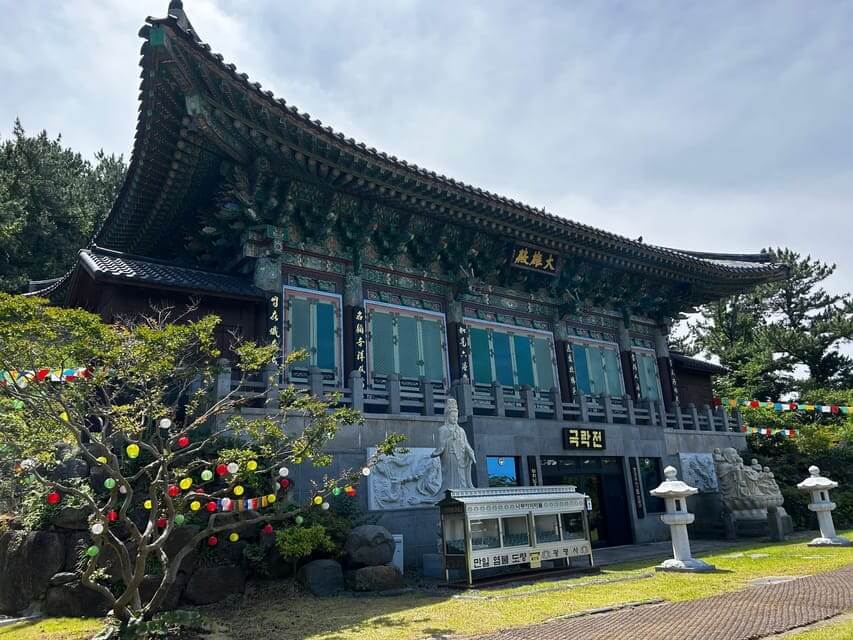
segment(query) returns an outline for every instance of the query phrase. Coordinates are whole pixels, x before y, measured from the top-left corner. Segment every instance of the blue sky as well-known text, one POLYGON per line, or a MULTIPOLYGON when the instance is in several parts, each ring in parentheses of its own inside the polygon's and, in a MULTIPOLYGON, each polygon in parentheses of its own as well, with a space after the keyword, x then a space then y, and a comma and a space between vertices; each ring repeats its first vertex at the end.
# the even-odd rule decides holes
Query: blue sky
MULTIPOLYGON (((853 3, 824 1, 600 2, 471 0, 373 1, 185 0, 185 9, 203 39, 266 88, 346 134, 409 161, 570 218, 649 242, 698 250, 756 251, 767 245, 784 245, 840 265, 831 288, 853 290, 853 87, 849 63, 853 56, 853 3)), ((7 134, 16 115, 30 131, 45 128, 88 156, 98 149, 127 154, 132 143, 137 107, 139 29, 146 15, 165 15, 168 0, 0 0, 0 135, 7 134)))

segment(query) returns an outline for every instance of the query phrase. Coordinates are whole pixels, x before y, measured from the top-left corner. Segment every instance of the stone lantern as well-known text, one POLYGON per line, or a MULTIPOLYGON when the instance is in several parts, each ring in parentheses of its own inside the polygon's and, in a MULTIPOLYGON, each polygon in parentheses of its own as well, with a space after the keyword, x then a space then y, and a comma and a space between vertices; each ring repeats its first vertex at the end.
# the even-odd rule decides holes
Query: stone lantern
POLYGON ((700 572, 706 572, 715 570, 714 566, 692 557, 687 529, 687 525, 691 524, 696 517, 687 511, 687 497, 698 493, 698 489, 690 486, 677 479, 677 470, 669 465, 664 471, 666 479, 656 488, 650 491, 651 495, 664 499, 665 503, 665 513, 661 515, 661 520, 670 527, 673 552, 674 558, 665 561, 655 568, 660 571, 700 572))
POLYGON ((811 493, 811 501, 808 508, 817 514, 818 522, 821 536, 812 540, 808 546, 849 546, 853 544, 850 540, 837 535, 830 511, 835 510, 836 504, 829 499, 829 491, 838 487, 838 483, 820 475, 820 469, 814 465, 808 468, 811 476, 797 485, 799 489, 811 493))

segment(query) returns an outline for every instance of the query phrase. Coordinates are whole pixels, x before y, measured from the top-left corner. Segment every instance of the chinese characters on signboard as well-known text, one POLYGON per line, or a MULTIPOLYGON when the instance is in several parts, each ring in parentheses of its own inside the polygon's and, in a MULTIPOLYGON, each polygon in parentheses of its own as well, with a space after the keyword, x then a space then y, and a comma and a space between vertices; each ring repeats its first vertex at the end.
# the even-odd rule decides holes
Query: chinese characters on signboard
POLYGON ((645 508, 640 477, 639 470, 636 458, 632 457, 629 460, 630 472, 631 476, 634 500, 638 518, 645 518, 645 508))
POLYGON ((550 275, 556 275, 558 266, 558 255, 538 248, 519 245, 514 245, 512 250, 511 261, 512 266, 532 270, 550 275))
POLYGON ((458 330, 458 353, 460 364, 461 375, 462 379, 470 379, 469 363, 470 347, 470 342, 467 328, 464 324, 460 324, 458 330))
POLYGON ((354 306, 352 313, 353 346, 354 354, 354 370, 358 371, 364 378, 366 370, 367 341, 365 312, 363 306, 354 306))
POLYGON ((575 449, 604 450, 606 447, 604 430, 598 429, 576 428, 563 428, 563 441, 564 449, 575 449))

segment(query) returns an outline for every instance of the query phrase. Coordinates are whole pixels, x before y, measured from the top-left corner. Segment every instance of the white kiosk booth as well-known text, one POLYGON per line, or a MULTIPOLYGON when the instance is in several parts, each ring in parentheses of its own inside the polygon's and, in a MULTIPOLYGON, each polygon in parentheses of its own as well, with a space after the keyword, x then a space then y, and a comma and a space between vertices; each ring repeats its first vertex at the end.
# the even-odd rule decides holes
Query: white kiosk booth
POLYGON ((439 502, 445 575, 449 583, 451 570, 466 571, 468 584, 473 584, 473 572, 487 570, 492 575, 495 569, 528 564, 530 569, 541 569, 543 561, 560 561, 548 565, 569 567, 572 557, 588 557, 591 568, 593 561, 588 525, 589 497, 577 492, 575 486, 560 486, 546 487, 524 487, 448 490, 444 499, 439 502))

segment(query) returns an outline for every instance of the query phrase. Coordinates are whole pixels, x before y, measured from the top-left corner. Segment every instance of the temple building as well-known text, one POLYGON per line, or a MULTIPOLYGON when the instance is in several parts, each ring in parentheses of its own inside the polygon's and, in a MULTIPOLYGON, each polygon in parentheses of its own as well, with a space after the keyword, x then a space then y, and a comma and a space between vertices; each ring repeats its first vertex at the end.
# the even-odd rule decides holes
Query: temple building
MULTIPOLYGON (((712 404, 710 380, 721 368, 668 351, 670 323, 698 306, 785 275, 770 255, 730 255, 677 250, 615 235, 443 176, 353 140, 263 89, 213 51, 193 29, 179 1, 172 0, 166 19, 148 19, 142 30, 140 102, 134 145, 126 181, 105 221, 70 273, 42 293, 58 302, 91 310, 107 320, 150 310, 151 304, 199 299, 201 312, 221 315, 223 346, 229 331, 257 340, 279 339, 284 351, 307 347, 311 358, 288 371, 283 384, 305 385, 318 392, 337 390, 366 416, 365 424, 342 433, 331 446, 339 466, 359 466, 386 432, 402 432, 409 452, 379 465, 358 497, 392 532, 404 535, 407 564, 417 566, 423 554, 435 550, 437 511, 433 506, 441 479, 432 457, 447 398, 457 399, 461 423, 476 454, 475 486, 574 485, 592 498, 591 533, 595 546, 667 539, 668 532, 657 516, 663 504, 647 492, 662 482, 662 469, 686 454, 746 447, 738 416, 712 404)), ((293 472, 297 492, 320 471, 309 468, 293 472)))

